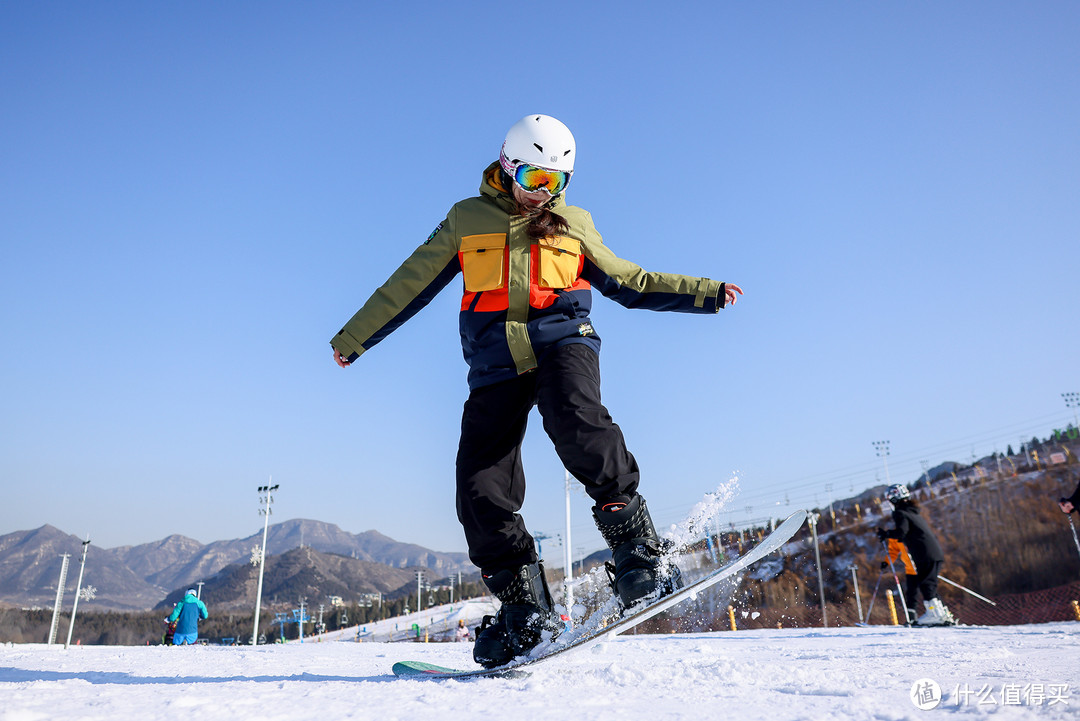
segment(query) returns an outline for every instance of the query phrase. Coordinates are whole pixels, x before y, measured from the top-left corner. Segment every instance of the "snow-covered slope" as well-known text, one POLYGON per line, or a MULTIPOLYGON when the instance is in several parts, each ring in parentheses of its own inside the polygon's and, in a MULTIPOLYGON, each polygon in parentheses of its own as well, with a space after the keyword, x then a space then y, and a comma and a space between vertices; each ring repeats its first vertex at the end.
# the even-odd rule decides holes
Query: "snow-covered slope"
POLYGON ((0 721, 35 721, 47 719, 231 720, 374 719, 378 721, 436 719, 528 719, 652 721, 659 719, 725 719, 775 721, 786 719, 866 720, 871 719, 928 719, 962 713, 962 718, 1041 719, 1080 719, 1080 622, 1031 626, 922 629, 866 628, 764 630, 668 636, 630 636, 598 644, 536 666, 528 677, 467 682, 400 680, 390 675, 392 662, 408 658, 453 666, 470 666, 471 644, 316 642, 257 647, 50 647, 39 645, 0 646, 0 721), (911 691, 932 689, 923 679, 935 681, 945 696, 934 711, 919 710, 910 697, 911 691))

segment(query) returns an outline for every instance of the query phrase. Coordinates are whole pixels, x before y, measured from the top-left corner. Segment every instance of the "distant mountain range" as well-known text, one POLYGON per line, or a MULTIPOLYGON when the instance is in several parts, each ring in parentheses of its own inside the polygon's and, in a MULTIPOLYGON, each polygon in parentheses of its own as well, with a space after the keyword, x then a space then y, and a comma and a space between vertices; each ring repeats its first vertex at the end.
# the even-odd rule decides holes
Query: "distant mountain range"
MULTIPOLYGON (((465 553, 441 553, 412 544, 398 542, 373 530, 358 534, 347 533, 334 524, 298 519, 270 525, 267 543, 267 579, 275 567, 288 568, 298 558, 303 558, 321 579, 319 592, 334 595, 396 590, 414 576, 403 569, 424 567, 433 571, 437 579, 460 572, 470 574, 477 572, 465 553), (310 552, 289 555, 293 549, 310 552)), ((177 534, 151 543, 106 549, 90 545, 83 584, 97 589, 91 607, 100 610, 140 610, 153 608, 201 580, 209 590, 212 578, 230 566, 233 580, 242 584, 243 569, 249 569, 253 549, 261 543, 261 531, 245 538, 204 544, 177 534)), ((69 609, 76 583, 83 540, 47 524, 39 528, 0 536, 0 603, 21 607, 52 607, 64 552, 71 555, 63 605, 69 609)), ((239 597, 248 595, 238 589, 225 590, 225 581, 215 580, 225 594, 239 597)), ((264 594, 275 593, 264 579, 264 594)))
MULTIPOLYGON (((434 572, 428 581, 437 581, 459 572, 472 576, 479 572, 464 553, 440 553, 416 545, 398 542, 373 530, 358 534, 347 533, 335 525, 311 520, 292 520, 270 526, 267 547, 267 575, 264 581, 264 600, 272 601, 275 594, 291 601, 298 595, 340 595, 347 601, 359 594, 377 592, 393 595, 415 578, 411 569, 426 568, 434 572)), ((216 595, 215 604, 251 607, 254 601, 254 574, 250 561, 253 549, 261 543, 261 530, 245 538, 204 544, 176 534, 152 543, 106 549, 90 545, 83 586, 94 586, 97 595, 88 608, 99 610, 147 610, 177 600, 184 590, 203 580, 205 593, 216 595)), ((52 608, 63 552, 71 555, 63 608, 71 609, 83 539, 48 525, 0 536, 0 606, 52 608)), ((962 487, 1004 470, 1028 471, 1032 462, 1038 470, 1040 461, 1061 464, 1080 453, 1080 442, 1043 440, 1033 439, 1026 445, 1040 454, 993 455, 968 465, 946 462, 931 468, 911 485, 944 479, 962 487), (1062 459, 1051 460, 1057 448, 1062 459)), ((850 499, 833 503, 838 508, 858 503, 865 507, 882 498, 885 486, 878 486, 850 499)), ((606 549, 586 558, 586 568, 611 556, 606 549)))
MULTIPOLYGON (((264 607, 273 608, 285 603, 294 607, 302 596, 313 605, 325 601, 328 596, 339 596, 347 602, 357 600, 360 595, 378 593, 391 597, 415 591, 417 582, 414 571, 318 551, 307 546, 267 557, 262 596, 264 607)), ((205 580, 201 597, 217 611, 242 609, 246 612, 254 607, 257 593, 258 569, 248 561, 229 565, 205 580)), ((160 609, 171 609, 184 595, 186 586, 179 586, 156 606, 160 609)))

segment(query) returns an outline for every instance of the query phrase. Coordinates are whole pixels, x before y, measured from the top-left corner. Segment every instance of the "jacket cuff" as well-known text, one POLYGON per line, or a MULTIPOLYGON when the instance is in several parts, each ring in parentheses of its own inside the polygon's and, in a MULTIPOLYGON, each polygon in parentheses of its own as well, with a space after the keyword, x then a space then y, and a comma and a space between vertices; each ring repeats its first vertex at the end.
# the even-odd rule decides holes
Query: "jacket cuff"
POLYGON ((701 282, 699 288, 697 302, 694 304, 705 312, 717 313, 720 309, 724 307, 726 302, 725 287, 724 283, 705 278, 701 282))
POLYGON ((351 362, 364 353, 366 349, 353 336, 342 329, 330 342, 333 348, 339 352, 347 361, 351 362))

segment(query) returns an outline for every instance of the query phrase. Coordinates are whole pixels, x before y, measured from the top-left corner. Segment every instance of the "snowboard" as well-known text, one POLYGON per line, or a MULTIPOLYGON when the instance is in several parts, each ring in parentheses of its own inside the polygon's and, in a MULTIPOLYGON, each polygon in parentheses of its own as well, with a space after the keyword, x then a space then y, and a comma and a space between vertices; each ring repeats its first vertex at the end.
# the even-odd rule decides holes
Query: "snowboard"
POLYGON ((691 598, 719 582, 731 577, 780 548, 791 539, 806 520, 807 512, 801 510, 794 513, 750 551, 692 583, 652 602, 634 606, 605 626, 589 629, 568 638, 561 636, 553 642, 539 647, 535 656, 523 656, 504 665, 488 669, 482 668, 469 670, 444 667, 422 662, 406 661, 395 663, 392 668, 395 676, 414 679, 468 679, 521 676, 525 674, 524 668, 592 643, 604 637, 613 636, 630 629, 683 601, 691 598))

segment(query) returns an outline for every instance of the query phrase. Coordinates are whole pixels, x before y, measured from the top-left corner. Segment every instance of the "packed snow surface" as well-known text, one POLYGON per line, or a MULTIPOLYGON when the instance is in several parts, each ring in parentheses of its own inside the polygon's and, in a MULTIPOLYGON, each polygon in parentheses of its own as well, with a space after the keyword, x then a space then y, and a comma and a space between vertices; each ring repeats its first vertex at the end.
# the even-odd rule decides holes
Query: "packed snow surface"
POLYGON ((9 644, 0 646, 0 721, 158 719, 221 720, 375 719, 379 721, 434 719, 530 719, 652 721, 659 719, 720 719, 776 721, 784 719, 931 719, 935 718, 1080 719, 1080 622, 1010 627, 773 629, 663 636, 630 635, 600 642, 535 665, 527 677, 465 681, 397 679, 390 671, 395 660, 414 660, 472 669, 469 643, 375 643, 344 640, 252 647, 73 647, 9 644))

